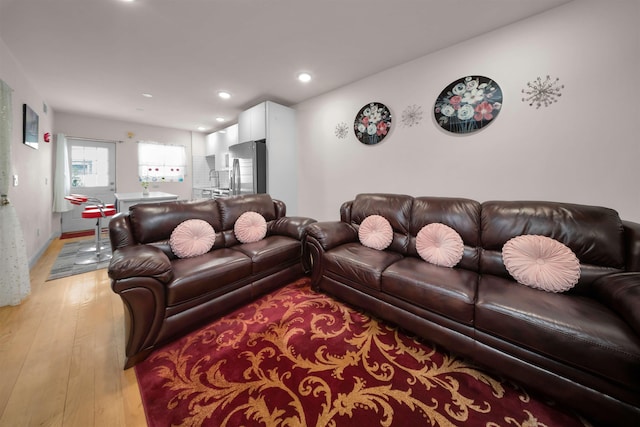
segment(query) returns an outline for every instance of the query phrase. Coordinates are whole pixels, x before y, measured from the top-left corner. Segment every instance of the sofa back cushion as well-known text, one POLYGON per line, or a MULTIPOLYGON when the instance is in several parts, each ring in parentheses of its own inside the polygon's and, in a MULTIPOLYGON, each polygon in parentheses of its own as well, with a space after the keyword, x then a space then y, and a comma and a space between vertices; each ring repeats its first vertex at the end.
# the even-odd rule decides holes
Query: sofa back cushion
POLYGON ((374 215, 379 215, 388 220, 393 231, 393 240, 387 249, 404 254, 406 253, 409 243, 409 234, 410 220, 413 201, 412 197, 407 195, 372 193, 366 194, 359 194, 352 202, 348 202, 341 207, 341 220, 351 224, 358 228, 362 222, 369 216, 374 215))
POLYGON ((144 244, 153 244, 159 247, 170 257, 174 257, 169 244, 170 235, 178 225, 187 220, 194 219, 204 220, 212 226, 216 233, 215 248, 224 246, 224 242, 219 236, 222 227, 218 206, 214 200, 200 200, 196 201, 175 201, 133 205, 129 211, 129 218, 131 226, 131 231, 137 243, 144 244))
POLYGON ((617 271, 622 271, 625 266, 625 249, 623 224, 615 210, 601 207, 552 202, 532 201, 491 201, 482 204, 481 221, 481 242, 482 250, 480 262, 480 272, 505 277, 510 277, 504 265, 502 257, 502 249, 505 243, 512 238, 521 235, 540 235, 550 237, 569 247, 576 255, 580 263, 581 274, 580 280, 574 290, 581 293, 588 293, 592 282, 599 277, 617 271))
POLYGON ((480 216, 481 206, 479 202, 473 200, 461 198, 427 197, 419 197, 414 199, 411 212, 411 219, 409 229, 409 244, 408 253, 413 256, 419 256, 416 247, 416 237, 422 228, 429 224, 440 223, 450 227, 458 233, 462 239, 464 244, 463 256, 457 266, 474 271, 478 271, 480 238, 480 216))
POLYGON ((146 244, 169 239, 176 226, 189 219, 200 219, 209 223, 217 233, 221 230, 220 216, 217 205, 214 200, 200 200, 198 201, 176 201, 142 204, 138 204, 130 207, 129 216, 133 235, 138 243, 146 244))

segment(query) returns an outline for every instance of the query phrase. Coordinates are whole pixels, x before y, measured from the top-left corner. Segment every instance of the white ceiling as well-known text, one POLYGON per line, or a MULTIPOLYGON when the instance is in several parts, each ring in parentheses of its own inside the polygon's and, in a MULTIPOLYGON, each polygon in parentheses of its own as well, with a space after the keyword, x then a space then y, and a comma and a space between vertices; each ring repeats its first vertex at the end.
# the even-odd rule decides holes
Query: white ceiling
POLYGON ((189 130, 205 125, 208 132, 225 127, 236 121, 239 112, 264 100, 271 100, 290 106, 378 72, 563 4, 571 0, 193 0, 136 0, 130 4, 119 0, 0 0, 0 36, 24 71, 28 79, 50 107, 56 110, 189 130), (299 83, 295 76, 302 71, 311 72, 314 81, 306 84, 299 83), (216 96, 218 90, 228 90, 234 97, 225 101, 216 96), (226 123, 217 123, 215 117, 225 117, 226 123), (150 93, 154 98, 144 98, 142 93, 150 93))

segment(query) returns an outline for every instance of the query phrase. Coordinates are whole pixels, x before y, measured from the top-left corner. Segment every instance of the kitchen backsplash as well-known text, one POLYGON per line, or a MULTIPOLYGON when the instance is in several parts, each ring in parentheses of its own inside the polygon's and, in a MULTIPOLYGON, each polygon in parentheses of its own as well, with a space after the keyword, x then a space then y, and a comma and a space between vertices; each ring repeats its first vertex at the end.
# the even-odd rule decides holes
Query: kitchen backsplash
POLYGON ((209 167, 206 160, 205 156, 193 156, 193 187, 206 187, 211 185, 209 178, 209 167))
POLYGON ((197 188, 208 187, 229 187, 229 171, 227 170, 215 171, 211 172, 209 164, 205 156, 193 156, 193 187, 197 188), (216 176, 220 177, 217 183, 216 176))

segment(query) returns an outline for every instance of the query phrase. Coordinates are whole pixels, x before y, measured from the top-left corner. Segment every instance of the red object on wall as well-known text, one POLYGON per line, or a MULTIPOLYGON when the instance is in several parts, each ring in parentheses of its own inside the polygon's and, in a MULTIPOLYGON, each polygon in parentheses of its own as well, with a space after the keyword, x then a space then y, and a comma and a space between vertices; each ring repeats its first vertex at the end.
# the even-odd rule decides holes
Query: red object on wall
POLYGON ((51 134, 49 132, 45 132, 47 133, 44 133, 44 141, 47 143, 51 142, 50 141, 51 134))

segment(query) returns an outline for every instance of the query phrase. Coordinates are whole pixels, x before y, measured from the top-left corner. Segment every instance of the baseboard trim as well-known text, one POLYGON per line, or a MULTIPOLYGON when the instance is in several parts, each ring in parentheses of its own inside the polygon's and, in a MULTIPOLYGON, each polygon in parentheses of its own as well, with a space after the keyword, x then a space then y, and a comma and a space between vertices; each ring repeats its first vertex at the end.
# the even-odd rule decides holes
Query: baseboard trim
POLYGON ((91 229, 92 230, 85 230, 70 232, 65 232, 60 235, 61 240, 74 238, 81 237, 93 236, 95 234, 95 230, 91 229))

